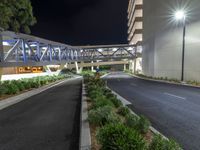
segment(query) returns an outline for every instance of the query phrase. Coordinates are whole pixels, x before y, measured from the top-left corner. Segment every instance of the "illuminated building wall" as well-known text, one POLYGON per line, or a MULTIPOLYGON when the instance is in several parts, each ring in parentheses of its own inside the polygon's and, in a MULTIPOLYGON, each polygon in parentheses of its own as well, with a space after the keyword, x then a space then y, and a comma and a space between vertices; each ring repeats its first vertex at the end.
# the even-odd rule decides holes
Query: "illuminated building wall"
POLYGON ((139 44, 137 43, 142 42, 143 37, 142 33, 143 27, 143 21, 142 23, 143 17, 143 8, 142 10, 143 4, 143 0, 129 0, 128 13, 128 36, 129 34, 128 38, 129 44, 133 45, 134 44, 139 44))
POLYGON ((172 0, 144 0, 143 3, 143 52, 142 57, 143 73, 149 76, 164 77, 181 79, 182 45, 182 41, 183 29, 182 25, 175 20, 172 14, 177 10, 185 6, 185 11, 188 13, 186 18, 187 22, 186 31, 185 68, 185 80, 196 80, 200 81, 200 8, 200 0, 191 0, 189 4, 187 0, 178 1, 172 0))

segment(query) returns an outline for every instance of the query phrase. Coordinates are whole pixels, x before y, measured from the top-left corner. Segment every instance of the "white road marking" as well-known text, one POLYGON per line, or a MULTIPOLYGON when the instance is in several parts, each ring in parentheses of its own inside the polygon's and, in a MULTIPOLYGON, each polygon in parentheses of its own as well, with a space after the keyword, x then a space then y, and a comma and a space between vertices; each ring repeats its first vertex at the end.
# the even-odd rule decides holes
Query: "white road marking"
POLYGON ((176 95, 165 92, 164 94, 170 96, 175 97, 180 99, 187 100, 185 99, 187 98, 176 95))
POLYGON ((137 86, 137 84, 133 83, 129 84, 132 86, 137 86))

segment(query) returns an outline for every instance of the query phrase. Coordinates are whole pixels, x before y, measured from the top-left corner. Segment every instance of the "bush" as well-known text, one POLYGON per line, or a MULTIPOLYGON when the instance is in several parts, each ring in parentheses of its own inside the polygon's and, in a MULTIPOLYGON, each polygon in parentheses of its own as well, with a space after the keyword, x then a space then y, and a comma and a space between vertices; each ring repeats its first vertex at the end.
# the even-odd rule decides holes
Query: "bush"
POLYGON ((25 89, 27 90, 31 88, 31 86, 30 82, 29 82, 25 80, 23 80, 22 83, 25 89))
POLYGON ((173 140, 167 140, 163 138, 159 135, 158 135, 156 136, 155 136, 152 142, 149 147, 149 150, 181 150, 181 147, 173 140))
POLYGON ((150 123, 150 122, 146 117, 142 116, 138 117, 134 115, 130 114, 131 115, 127 115, 125 119, 125 124, 129 127, 136 130, 140 133, 143 134, 147 133, 151 124, 150 123))
POLYGON ((9 95, 13 94, 17 94, 19 91, 18 87, 17 86, 17 85, 10 83, 6 85, 6 92, 5 93, 9 95))
POLYGON ((89 111, 88 118, 88 120, 91 124, 99 126, 102 126, 108 123, 116 123, 120 121, 118 117, 112 112, 112 108, 108 106, 104 106, 106 107, 97 108, 99 109, 89 111))
POLYGON ((16 81, 18 80, 9 81, 11 82, 9 83, 14 84, 18 87, 19 91, 23 91, 25 88, 21 80, 16 81))
POLYGON ((123 105, 122 102, 115 97, 112 97, 108 99, 113 103, 116 108, 117 108, 123 105))
POLYGON ((119 114, 123 116, 127 116, 126 115, 130 114, 130 111, 128 107, 121 106, 120 108, 119 106, 118 113, 119 114))
POLYGON ((102 96, 103 97, 99 97, 95 99, 95 101, 92 106, 91 109, 95 109, 106 106, 114 107, 114 104, 110 101, 106 99, 106 98, 102 96))
POLYGON ((145 117, 144 116, 140 116, 140 117, 137 124, 136 128, 139 132, 143 134, 147 133, 151 124, 149 120, 145 117))
POLYGON ((137 127, 139 118, 132 114, 128 114, 130 115, 127 115, 125 119, 125 123, 128 127, 133 128, 133 129, 137 127))
POLYGON ((100 148, 103 150, 145 150, 146 148, 146 144, 142 137, 135 131, 128 128, 121 124, 110 124, 108 125, 107 125, 98 130, 97 135, 97 139, 99 143, 100 143, 102 147, 100 148))
POLYGON ((2 84, 0 82, 0 96, 4 95, 5 93, 6 95, 6 87, 2 84))

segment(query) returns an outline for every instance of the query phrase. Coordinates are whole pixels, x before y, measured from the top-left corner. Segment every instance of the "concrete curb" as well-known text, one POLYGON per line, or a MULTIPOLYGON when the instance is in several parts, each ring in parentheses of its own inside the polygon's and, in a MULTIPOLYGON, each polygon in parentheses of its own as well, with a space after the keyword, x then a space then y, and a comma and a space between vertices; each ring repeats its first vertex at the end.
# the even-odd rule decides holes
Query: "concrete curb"
POLYGON ((0 101, 0 110, 4 109, 10 106, 20 102, 27 99, 28 98, 38 94, 47 90, 54 87, 66 82, 67 82, 78 79, 79 78, 81 77, 76 77, 74 78, 66 79, 64 80, 55 82, 48 85, 46 85, 42 87, 35 89, 32 90, 21 94, 16 96, 11 97, 0 101))
POLYGON ((111 74, 112 73, 107 73, 102 76, 99 78, 103 78, 111 74))
POLYGON ((137 78, 144 80, 152 81, 162 83, 166 83, 176 85, 190 87, 196 88, 200 88, 200 86, 197 86, 184 83, 176 83, 168 81, 164 81, 160 80, 152 79, 142 77, 128 73, 130 75, 137 78))
MULTIPOLYGON (((132 105, 132 103, 131 103, 127 100, 114 91, 108 87, 107 88, 111 90, 113 94, 115 94, 119 100, 123 103, 124 106, 132 105)), ((151 125, 149 129, 150 129, 153 133, 157 135, 161 135, 163 138, 168 140, 169 139, 160 132, 153 127, 151 125)), ((129 108, 130 112, 134 115, 138 117, 139 117, 134 111, 129 108)))
POLYGON ((82 85, 82 103, 81 101, 82 105, 81 112, 80 129, 80 148, 78 149, 83 150, 91 150, 91 137, 89 123, 87 119, 88 119, 88 113, 87 102, 85 87, 84 82, 82 85))

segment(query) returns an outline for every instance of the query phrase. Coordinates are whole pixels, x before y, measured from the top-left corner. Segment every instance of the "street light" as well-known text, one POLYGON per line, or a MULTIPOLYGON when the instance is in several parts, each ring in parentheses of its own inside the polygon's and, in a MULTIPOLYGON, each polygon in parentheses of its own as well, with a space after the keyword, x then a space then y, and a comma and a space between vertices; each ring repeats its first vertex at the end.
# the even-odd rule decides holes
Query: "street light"
POLYGON ((182 10, 178 10, 180 11, 176 11, 174 17, 175 15, 175 18, 177 21, 181 21, 183 24, 183 34, 182 49, 182 65, 181 76, 181 80, 183 83, 184 79, 184 68, 185 54, 185 41, 186 27, 186 15, 184 11, 182 10))

